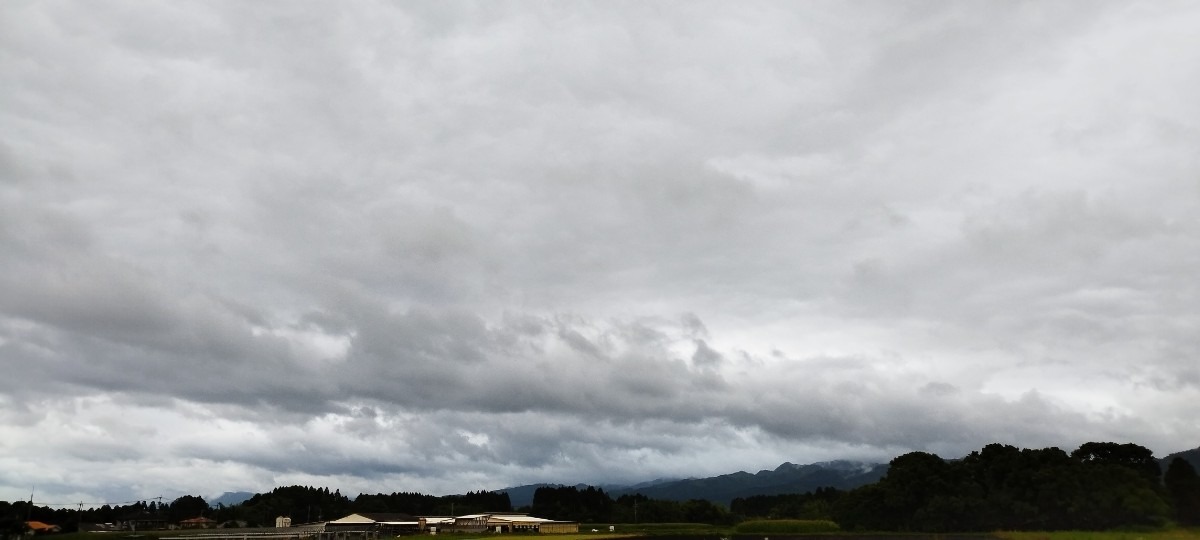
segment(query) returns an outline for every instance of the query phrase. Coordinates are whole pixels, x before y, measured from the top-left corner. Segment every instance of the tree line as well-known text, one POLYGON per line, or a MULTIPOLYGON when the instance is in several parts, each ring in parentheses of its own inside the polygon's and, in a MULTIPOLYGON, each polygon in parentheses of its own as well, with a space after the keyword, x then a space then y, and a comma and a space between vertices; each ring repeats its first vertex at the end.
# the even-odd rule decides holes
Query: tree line
POLYGON ((723 506, 701 499, 682 501, 652 499, 640 494, 626 494, 614 499, 602 489, 590 486, 582 489, 571 486, 556 487, 540 487, 534 493, 531 505, 523 509, 536 516, 556 520, 586 523, 689 523, 732 524, 737 518, 723 506))
POLYGON ((1185 525, 1200 524, 1200 481, 1193 466, 1179 457, 1170 463, 1164 475, 1149 449, 1133 444, 1088 442, 1069 454, 1057 448, 1023 449, 994 443, 959 460, 947 461, 931 453, 915 452, 896 457, 882 481, 843 493, 830 507, 832 517, 843 529, 927 532, 1017 530, 1102 530, 1131 527, 1160 527, 1173 521, 1185 525))
POLYGON ((511 503, 507 494, 502 492, 471 492, 460 495, 435 496, 416 493, 361 494, 353 500, 336 490, 306 486, 277 487, 268 493, 256 494, 240 504, 211 506, 200 496, 186 495, 167 503, 140 501, 123 505, 105 505, 83 509, 66 507, 31 506, 27 501, 8 502, 0 501, 0 538, 16 537, 23 534, 25 521, 39 521, 60 526, 63 532, 75 532, 81 524, 116 523, 139 518, 154 517, 170 524, 197 517, 206 517, 225 527, 257 527, 274 526, 276 517, 289 517, 296 523, 331 520, 353 513, 385 512, 418 515, 443 515, 511 511, 511 503))
POLYGON ((218 506, 212 513, 218 522, 251 526, 273 526, 277 516, 289 517, 296 523, 333 520, 354 513, 402 513, 412 515, 460 515, 474 513, 512 511, 512 506, 507 493, 482 491, 456 495, 437 496, 408 492, 397 492, 389 494, 360 494, 352 500, 337 490, 330 492, 328 488, 316 488, 309 486, 290 486, 277 488, 267 493, 258 494, 238 505, 218 506))
POLYGON ((0 502, 0 537, 17 537, 25 531, 24 525, 25 521, 37 521, 60 526, 64 532, 74 532, 80 523, 115 523, 125 516, 140 515, 161 515, 166 519, 179 518, 175 521, 200 515, 195 503, 198 499, 201 508, 208 508, 200 497, 185 496, 170 505, 153 501, 138 501, 125 504, 112 505, 108 504, 83 509, 66 507, 52 508, 48 506, 31 505, 28 501, 0 502), (177 517, 185 514, 192 514, 185 517, 177 517))
MULTIPOLYGON (((754 496, 734 499, 728 508, 702 499, 682 501, 652 499, 640 494, 625 494, 615 499, 597 487, 541 487, 535 491, 531 505, 516 510, 551 519, 587 523, 704 523, 726 526, 747 519, 798 519, 835 521, 843 530, 935 532, 956 532, 1009 530, 1100 530, 1127 527, 1158 527, 1172 522, 1190 526, 1200 525, 1200 478, 1192 464, 1179 457, 1170 462, 1164 473, 1149 449, 1133 444, 1090 442, 1069 453, 1057 448, 1024 449, 993 443, 961 459, 947 460, 926 452, 913 452, 894 458, 881 481, 847 491, 827 487, 806 493, 754 496)), ((347 497, 338 491, 308 486, 287 486, 254 496, 240 504, 211 508, 201 497, 186 495, 166 504, 152 501, 84 509, 37 507, 24 501, 0 503, 0 538, 21 534, 26 519, 55 524, 70 532, 82 523, 115 523, 137 515, 154 515, 172 523, 203 515, 225 526, 273 526, 277 516, 291 517, 294 523, 331 520, 353 513, 381 512, 447 516, 513 510, 508 493, 479 491, 460 495, 436 496, 404 492, 347 497)))
POLYGON ((926 452, 912 452, 891 460, 887 474, 878 482, 847 491, 824 487, 808 493, 761 495, 732 499, 729 509, 699 499, 683 502, 651 500, 641 495, 624 495, 614 500, 598 488, 546 487, 536 490, 531 510, 537 515, 554 519, 598 523, 681 522, 728 524, 748 519, 834 520, 844 531, 957 532, 1008 530, 1102 530, 1132 527, 1160 527, 1173 522, 1187 526, 1200 525, 1200 480, 1194 467, 1181 457, 1171 461, 1164 473, 1150 450, 1135 444, 1089 442, 1070 453, 1057 448, 1023 449, 993 443, 958 460, 947 460, 926 452))

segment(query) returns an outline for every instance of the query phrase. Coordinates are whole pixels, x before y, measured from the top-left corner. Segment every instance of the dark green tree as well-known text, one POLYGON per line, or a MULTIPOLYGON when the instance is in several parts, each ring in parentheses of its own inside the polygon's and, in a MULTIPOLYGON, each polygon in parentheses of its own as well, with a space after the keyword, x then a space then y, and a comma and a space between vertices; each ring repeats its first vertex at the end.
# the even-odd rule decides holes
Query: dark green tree
POLYGON ((842 529, 850 531, 872 531, 895 530, 894 520, 884 514, 885 500, 884 491, 878 482, 850 490, 837 500, 832 506, 831 513, 834 520, 842 529))
POLYGON ((699 499, 692 499, 682 503, 681 507, 684 521, 691 523, 703 523, 717 525, 726 524, 730 523, 730 513, 723 507, 715 504, 707 500, 699 499))
POLYGON ((211 511, 207 502, 201 497, 197 496, 185 495, 174 500, 168 507, 168 520, 173 523, 178 523, 183 520, 204 516, 205 517, 210 517, 211 511))
POLYGON ((511 502, 507 493, 496 491, 479 491, 458 495, 450 495, 441 497, 438 502, 440 508, 446 509, 446 515, 451 513, 459 515, 478 513, 499 512, 512 511, 511 502))
POLYGON ((621 495, 612 506, 610 519, 604 521, 623 523, 676 523, 685 521, 681 503, 675 501, 651 499, 641 493, 621 495))
POLYGON ((1200 477, 1194 467, 1181 457, 1176 457, 1170 463, 1164 475, 1164 483, 1174 508, 1175 519, 1181 524, 1191 526, 1200 525, 1200 477))
POLYGON ((740 516, 756 518, 779 519, 799 519, 830 520, 833 503, 843 492, 831 487, 823 487, 811 492, 773 495, 758 495, 733 499, 730 504, 729 511, 740 516))
POLYGON ((233 519, 243 520, 252 526, 274 526, 276 516, 290 517, 295 521, 303 522, 309 519, 336 519, 348 514, 351 502, 336 489, 332 494, 326 489, 302 486, 277 487, 269 493, 257 494, 241 504, 235 506, 233 519))
POLYGON ((1122 466, 1130 469, 1144 476, 1154 485, 1159 485, 1162 472, 1159 464, 1149 449, 1132 443, 1123 444, 1110 442, 1090 442, 1082 445, 1072 453, 1071 457, 1085 463, 1096 464, 1104 463, 1122 466))
POLYGON ((581 489, 571 486, 563 487, 540 487, 534 493, 531 509, 534 514, 551 519, 592 523, 611 522, 613 501, 603 490, 591 486, 581 489))
MULTIPOLYGON (((889 530, 909 531, 916 530, 930 530, 929 517, 924 515, 918 516, 918 512, 936 498, 944 498, 951 495, 953 483, 951 467, 937 455, 923 452, 912 452, 893 459, 890 463, 888 472, 878 484, 882 492, 883 504, 881 516, 889 530)), ((936 530, 943 527, 931 527, 936 530)))
POLYGON ((6 501, 0 501, 0 538, 5 540, 10 539, 23 538, 26 531, 25 520, 25 516, 21 513, 21 509, 14 505, 6 501))
POLYGON ((1149 451, 1139 446, 1110 443, 1088 443, 1069 456, 1059 449, 1023 450, 1007 445, 989 445, 959 461, 946 462, 934 455, 914 451, 894 459, 886 476, 877 483, 850 491, 833 503, 832 516, 843 529, 938 532, 1007 530, 1098 530, 1125 527, 1157 527, 1166 523, 1171 513, 1164 491, 1147 464, 1154 461, 1149 451))
POLYGON ((25 536, 27 529, 24 519, 15 518, 11 516, 0 518, 0 538, 7 539, 21 539, 25 536))
POLYGON ((373 513, 380 512, 380 513, 393 512, 388 503, 388 496, 380 494, 374 495, 360 494, 351 504, 350 511, 356 513, 373 513))

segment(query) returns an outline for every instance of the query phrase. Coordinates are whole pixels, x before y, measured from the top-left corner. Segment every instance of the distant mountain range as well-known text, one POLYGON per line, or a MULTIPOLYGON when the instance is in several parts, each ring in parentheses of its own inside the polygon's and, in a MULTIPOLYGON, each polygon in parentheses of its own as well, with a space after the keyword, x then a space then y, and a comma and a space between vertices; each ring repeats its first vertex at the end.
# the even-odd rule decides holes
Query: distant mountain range
MULTIPOLYGON (((597 485, 614 498, 629 494, 641 494, 653 499, 684 501, 691 499, 703 499, 728 505, 735 498, 752 496, 810 492, 822 487, 832 487, 840 489, 850 489, 878 481, 887 471, 888 465, 845 461, 834 461, 805 465, 785 463, 773 470, 763 470, 753 474, 744 471, 707 478, 673 479, 661 479, 634 485, 597 485)), ((534 484, 498 490, 507 493, 514 507, 530 505, 536 488, 555 484, 534 484)))
MULTIPOLYGON (((785 463, 773 470, 763 470, 754 474, 739 472, 706 478, 672 479, 660 479, 633 485, 599 485, 614 499, 622 495, 639 493, 653 499, 684 501, 691 499, 703 499, 728 505, 735 498, 752 496, 810 492, 823 486, 846 490, 877 482, 886 474, 889 465, 843 461, 833 461, 806 465, 785 463)), ((537 488, 547 486, 562 486, 562 484, 533 484, 498 490, 507 492, 514 507, 529 506, 537 488)), ((1200 472, 1200 447, 1167 455, 1159 461, 1164 471, 1174 457, 1182 457, 1200 472)), ((585 488, 586 484, 580 484, 576 487, 585 488)))
POLYGON ((214 508, 219 505, 230 506, 240 504, 254 496, 254 493, 246 492, 226 492, 218 497, 208 502, 210 506, 214 508))
POLYGON ((1160 466, 1164 472, 1174 458, 1181 457, 1189 463, 1198 471, 1200 471, 1200 448, 1183 451, 1170 454, 1163 458, 1159 459, 1160 466))
MULTIPOLYGON (((876 482, 887 472, 888 465, 847 461, 832 461, 805 465, 784 463, 773 470, 763 470, 756 473, 739 472, 706 478, 662 478, 631 485, 606 484, 597 486, 614 498, 627 494, 641 494, 653 499, 684 501, 691 499, 703 499, 727 505, 735 498, 752 496, 810 492, 823 486, 846 490, 876 482)), ((514 508, 531 505, 535 491, 540 487, 560 487, 564 484, 532 484, 496 490, 507 493, 514 508)), ((1182 457, 1200 472, 1200 447, 1167 455, 1158 460, 1164 471, 1175 457, 1182 457)), ((243 503, 255 494, 248 492, 227 492, 209 502, 214 508, 219 504, 230 506, 243 503)), ((586 488, 587 484, 577 484, 578 488, 586 488)))

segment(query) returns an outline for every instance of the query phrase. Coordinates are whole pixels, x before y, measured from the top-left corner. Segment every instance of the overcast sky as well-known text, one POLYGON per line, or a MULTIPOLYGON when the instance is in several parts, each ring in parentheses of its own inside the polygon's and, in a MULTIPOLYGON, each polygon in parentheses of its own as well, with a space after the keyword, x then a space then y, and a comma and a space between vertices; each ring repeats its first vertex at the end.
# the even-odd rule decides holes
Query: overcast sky
POLYGON ((627 482, 725 473, 836 459, 883 461, 915 449, 955 458, 991 442, 1071 449, 1086 441, 1137 442, 1162 455, 1200 446, 1200 4, 1194 2, 813 1, 809 2, 72 2, 15 0, 0 6, 0 499, 72 504, 315 484, 350 494, 405 491, 446 494, 540 482, 627 482))

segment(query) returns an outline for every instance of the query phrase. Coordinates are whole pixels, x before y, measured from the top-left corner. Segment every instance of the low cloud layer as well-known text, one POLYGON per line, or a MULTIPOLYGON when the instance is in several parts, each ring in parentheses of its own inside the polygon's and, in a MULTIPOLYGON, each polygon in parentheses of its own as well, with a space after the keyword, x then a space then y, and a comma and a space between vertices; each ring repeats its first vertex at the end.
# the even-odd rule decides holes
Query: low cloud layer
POLYGON ((1200 107, 1199 8, 1184 4, 1087 3, 978 5, 913 2, 787 5, 779 3, 436 3, 135 5, 16 2, 0 8, 0 175, 0 497, 21 500, 34 485, 44 502, 105 501, 310 484, 357 492, 451 493, 544 481, 599 483, 707 475, 842 458, 882 461, 912 449, 957 456, 991 442, 1071 448, 1089 440, 1133 441, 1162 454, 1200 446, 1200 290, 1200 107))

